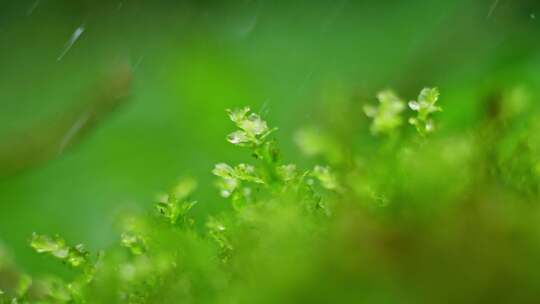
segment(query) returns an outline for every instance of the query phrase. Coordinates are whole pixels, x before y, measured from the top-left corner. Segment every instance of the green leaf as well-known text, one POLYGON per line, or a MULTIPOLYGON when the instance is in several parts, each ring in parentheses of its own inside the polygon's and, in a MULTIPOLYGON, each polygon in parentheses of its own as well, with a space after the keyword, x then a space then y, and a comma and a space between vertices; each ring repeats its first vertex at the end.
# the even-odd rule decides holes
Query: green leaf
POLYGON ((186 200, 196 187, 196 180, 189 178, 184 178, 171 190, 169 194, 161 195, 155 206, 161 216, 167 219, 170 223, 174 225, 181 219, 181 222, 185 224, 189 221, 186 216, 188 212, 197 202, 186 200))
POLYGON ((69 249, 69 253, 67 259, 67 263, 74 267, 78 267, 87 262, 87 260, 89 253, 85 248, 83 244, 79 244, 74 247, 69 249))
POLYGON ((230 197, 235 190, 236 190, 239 185, 239 181, 233 178, 223 178, 217 182, 217 186, 219 190, 222 197, 226 198, 230 197))
POLYGON ((227 136, 227 141, 235 145, 243 147, 249 147, 253 148, 261 145, 264 143, 264 139, 276 129, 270 129, 265 121, 258 115, 254 113, 250 113, 250 107, 247 107, 236 110, 227 110, 229 117, 235 124, 238 129, 227 136))
POLYGON ((36 252, 49 254, 54 257, 73 267, 78 267, 88 262, 88 253, 82 244, 72 247, 67 245, 64 239, 57 236, 53 238, 45 235, 40 235, 33 233, 30 243, 31 246, 36 252))
POLYGON ((386 133, 390 133, 402 124, 401 112, 403 112, 405 108, 404 102, 393 92, 388 90, 378 93, 377 98, 379 102, 378 107, 367 105, 364 107, 364 111, 367 116, 373 119, 370 129, 373 134, 386 133))
POLYGON ((260 118, 260 116, 254 113, 251 113, 247 118, 242 120, 238 123, 237 124, 240 129, 244 130, 247 134, 254 135, 260 135, 265 134, 269 130, 266 122, 260 118))
POLYGON ((216 164, 212 172, 215 175, 222 178, 227 179, 234 179, 234 169, 230 166, 228 164, 222 163, 218 163, 220 164, 216 164))
POLYGON ((246 107, 242 108, 233 110, 227 109, 227 112, 229 117, 234 123, 238 124, 245 119, 246 115, 250 112, 250 108, 249 107, 246 107))
POLYGON ((239 130, 232 133, 227 136, 227 141, 233 144, 238 145, 242 145, 251 141, 252 141, 248 135, 245 131, 244 131, 239 130))
POLYGON ((331 171, 329 167, 319 166, 315 166, 312 172, 312 176, 313 176, 318 179, 318 180, 323 188, 325 188, 329 190, 337 190, 339 186, 337 179, 337 177, 331 171))
POLYGON ((417 112, 417 116, 409 118, 409 123, 415 126, 418 132, 423 136, 434 131, 435 127, 433 120, 431 117, 432 114, 436 112, 442 111, 442 109, 436 105, 440 94, 438 88, 423 88, 418 97, 418 101, 410 101, 408 104, 410 109, 417 112))
POLYGON ((255 169, 252 165, 244 164, 243 163, 238 165, 234 168, 234 178, 238 179, 239 180, 257 183, 259 184, 263 184, 264 182, 261 178, 256 175, 255 169))
POLYGON ((420 103, 425 103, 433 105, 437 102, 438 99, 440 94, 438 88, 434 87, 436 88, 426 88, 422 89, 419 95, 418 99, 420 103))
POLYGON ((140 255, 144 253, 146 251, 146 247, 145 243, 146 243, 142 237, 133 233, 125 232, 121 234, 121 245, 124 247, 128 248, 132 254, 136 255, 140 255))
POLYGON ((69 247, 65 243, 63 239, 57 236, 54 239, 48 236, 44 235, 39 235, 33 232, 32 238, 30 243, 31 247, 39 253, 48 253, 59 259, 64 259, 68 257, 69 253, 69 247))

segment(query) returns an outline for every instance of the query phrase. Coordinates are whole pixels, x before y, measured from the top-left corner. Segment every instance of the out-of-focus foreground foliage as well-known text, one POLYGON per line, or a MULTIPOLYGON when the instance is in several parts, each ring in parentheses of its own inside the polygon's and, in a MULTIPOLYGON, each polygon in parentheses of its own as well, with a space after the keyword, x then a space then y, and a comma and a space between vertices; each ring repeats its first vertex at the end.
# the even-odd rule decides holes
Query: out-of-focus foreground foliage
MULTIPOLYGON (((230 200, 231 210, 207 217, 204 226, 196 226, 190 210, 196 205, 194 192, 198 184, 187 177, 167 193, 158 196, 154 212, 122 214, 118 219, 120 234, 117 246, 92 254, 81 244, 72 246, 59 236, 32 235, 30 246, 39 253, 46 254, 74 270, 71 278, 63 279, 55 275, 33 278, 21 273, 8 261, 3 262, 3 297, 6 303, 164 303, 178 302, 199 303, 316 303, 369 301, 375 303, 533 303, 539 300, 537 295, 539 271, 532 267, 540 252, 540 231, 537 227, 539 212, 537 205, 540 159, 536 152, 540 146, 533 133, 538 116, 525 110, 530 102, 525 92, 513 92, 492 102, 483 122, 470 134, 438 135, 433 113, 441 111, 438 88, 422 90, 416 101, 406 103, 391 90, 378 93, 378 105, 365 107, 366 114, 372 118, 371 129, 377 136, 367 152, 312 129, 300 130, 295 137, 303 151, 333 166, 319 165, 306 170, 284 161, 272 136, 275 129, 248 108, 227 111, 237 129, 226 137, 230 144, 248 149, 253 161, 236 165, 218 163, 213 170, 221 196, 230 200)), ((211 185, 202 185, 204 191, 210 191, 211 185)))
POLYGON ((364 302, 381 303, 536 303, 539 272, 535 266, 540 247, 538 195, 540 167, 539 109, 540 75, 540 8, 537 1, 297 1, 84 1, 6 1, 0 13, 0 241, 0 300, 21 302, 242 303, 364 302), (224 108, 237 109, 228 112, 236 130, 224 118, 224 108), (171 185, 171 191, 155 197, 155 191, 171 185))

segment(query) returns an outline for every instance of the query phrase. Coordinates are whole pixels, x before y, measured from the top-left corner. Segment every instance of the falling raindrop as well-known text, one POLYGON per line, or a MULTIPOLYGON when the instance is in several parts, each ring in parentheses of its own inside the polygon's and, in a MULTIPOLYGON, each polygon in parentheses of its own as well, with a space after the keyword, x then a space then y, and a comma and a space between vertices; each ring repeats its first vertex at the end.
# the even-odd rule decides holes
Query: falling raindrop
POLYGON ((132 70, 135 71, 137 70, 142 62, 144 57, 142 55, 133 65, 132 70))
POLYGON ((269 105, 270 99, 266 99, 263 103, 259 111, 261 117, 265 117, 269 114, 270 108, 269 110, 269 105))
POLYGON ((63 58, 69 51, 73 46, 75 42, 79 39, 82 34, 84 33, 85 29, 83 25, 82 25, 76 29, 70 38, 66 43, 63 51, 57 59, 57 61, 61 61, 63 58))
POLYGON ((74 123, 63 137, 61 143, 60 142, 59 154, 61 154, 69 144, 74 137, 82 130, 87 123, 91 117, 91 113, 90 112, 86 112, 78 119, 74 123))
POLYGON ((39 5, 41 1, 42 0, 35 0, 28 10, 27 12, 27 16, 33 15, 32 14, 39 5))
POLYGON ((497 7, 499 3, 499 0, 495 0, 491 6, 488 13, 487 17, 488 19, 490 18, 497 7))

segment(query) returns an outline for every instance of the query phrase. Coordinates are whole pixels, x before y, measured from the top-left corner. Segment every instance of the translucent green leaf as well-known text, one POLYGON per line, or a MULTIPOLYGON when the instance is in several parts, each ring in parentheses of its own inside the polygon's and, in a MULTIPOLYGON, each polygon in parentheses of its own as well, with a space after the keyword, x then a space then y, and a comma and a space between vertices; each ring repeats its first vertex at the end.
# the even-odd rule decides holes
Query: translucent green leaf
POLYGON ((421 90, 421 91, 418 99, 420 103, 425 103, 430 104, 432 105, 436 103, 438 99, 440 94, 438 88, 425 88, 421 90))
POLYGON ((135 255, 139 255, 143 254, 146 250, 146 247, 145 242, 143 238, 133 233, 130 233, 126 232, 121 234, 121 245, 127 248, 131 251, 131 253, 135 255))
POLYGON ((216 164, 212 172, 215 175, 222 178, 229 179, 233 179, 234 177, 234 169, 230 166, 228 164, 222 163, 218 163, 220 164, 216 164))
POLYGON ((254 113, 249 113, 250 109, 246 106, 245 108, 234 110, 227 110, 229 117, 239 129, 231 133, 227 137, 227 141, 233 144, 244 147, 257 147, 263 144, 266 137, 276 129, 270 129, 265 121, 258 115, 254 113))
POLYGON ((241 145, 250 142, 251 140, 247 133, 244 131, 239 130, 232 133, 227 136, 227 141, 231 143, 237 145, 241 145))
POLYGON ((234 168, 234 176, 235 178, 240 180, 258 183, 262 184, 264 181, 256 175, 255 169, 253 166, 246 164, 240 164, 234 168))
POLYGON ((219 190, 222 197, 226 198, 230 197, 235 190, 236 190, 239 185, 239 184, 238 180, 231 178, 223 178, 217 182, 217 186, 219 190))
POLYGON ((269 130, 266 122, 260 118, 260 116, 254 113, 251 113, 247 118, 242 120, 238 123, 238 127, 245 131, 247 134, 260 135, 261 135, 265 133, 269 130))
POLYGON ((367 116, 373 119, 370 129, 373 134, 386 133, 390 133, 402 124, 401 111, 402 113, 405 108, 404 102, 393 92, 389 90, 378 92, 377 98, 379 102, 378 107, 370 105, 364 106, 364 111, 367 116))
POLYGON ((33 232, 32 238, 30 243, 31 247, 39 253, 49 253, 54 256, 60 259, 64 259, 68 257, 69 253, 69 247, 65 243, 63 239, 57 236, 54 239, 48 236, 44 235, 39 235, 33 232))
POLYGON ((237 124, 244 120, 248 112, 249 113, 250 112, 250 108, 249 107, 246 107, 242 108, 233 110, 227 109, 227 111, 228 115, 231 120, 232 121, 237 124))
POLYGON ((434 131, 435 127, 434 123, 430 116, 434 113, 443 110, 436 105, 440 94, 438 88, 424 88, 420 93, 418 97, 418 101, 410 101, 408 104, 409 108, 417 113, 416 117, 409 118, 409 123, 415 126, 417 130, 421 135, 425 135, 434 131))
POLYGON ((67 259, 67 263, 74 267, 78 267, 87 262, 87 258, 89 253, 85 249, 83 244, 79 244, 73 248, 70 248, 69 253, 67 259))
POLYGON ((339 185, 337 179, 337 178, 331 171, 329 167, 319 166, 315 166, 315 167, 312 172, 312 176, 313 176, 318 179, 321 184, 321 186, 329 190, 334 190, 338 189, 339 185))

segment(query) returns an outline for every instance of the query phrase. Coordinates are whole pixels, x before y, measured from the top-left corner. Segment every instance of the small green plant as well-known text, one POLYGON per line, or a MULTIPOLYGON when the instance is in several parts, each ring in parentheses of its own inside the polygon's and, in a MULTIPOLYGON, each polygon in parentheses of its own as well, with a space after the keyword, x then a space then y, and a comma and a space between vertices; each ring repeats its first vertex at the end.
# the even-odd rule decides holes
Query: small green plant
POLYGON ((364 106, 364 111, 367 116, 373 119, 370 130, 373 134, 386 133, 390 133, 402 125, 403 121, 401 114, 405 109, 405 104, 392 90, 387 90, 379 93, 377 97, 379 104, 377 107, 370 105, 364 106))
POLYGON ((74 246, 68 246, 65 241, 65 240, 57 236, 53 238, 43 235, 39 235, 34 233, 30 242, 31 247, 38 253, 45 253, 50 255, 73 267, 78 267, 82 266, 88 262, 88 253, 82 244, 74 246))
MULTIPOLYGON (((36 252, 49 255, 57 259, 72 268, 77 270, 78 274, 73 281, 66 283, 59 282, 55 280, 49 280, 43 283, 46 290, 46 297, 53 303, 75 302, 80 303, 85 302, 86 295, 84 291, 88 284, 90 284, 94 278, 95 272, 103 256, 103 252, 99 252, 93 260, 90 254, 81 243, 75 246, 67 245, 66 241, 59 236, 51 237, 34 233, 30 241, 30 245, 36 252)), ((32 283, 30 278, 20 287, 19 298, 24 298, 32 283)))
POLYGON ((271 197, 278 198, 289 195, 295 196, 298 201, 304 202, 306 208, 313 210, 321 208, 325 209, 318 195, 314 194, 313 185, 307 177, 312 176, 319 180, 322 186, 329 190, 337 190, 337 179, 330 174, 329 167, 316 167, 311 171, 299 172, 295 164, 283 164, 274 140, 268 136, 278 128, 269 128, 266 121, 262 120, 256 113, 250 113, 249 107, 236 110, 228 110, 229 117, 239 130, 233 132, 227 137, 229 142, 235 145, 248 148, 255 160, 259 162, 258 166, 243 163, 233 167, 225 163, 220 163, 214 166, 213 174, 220 178, 217 184, 223 197, 231 199, 234 207, 238 210, 253 202, 260 202, 262 197, 271 197), (243 140, 235 140, 240 137, 243 140))
POLYGON ((179 224, 188 226, 193 224, 193 219, 188 216, 189 212, 197 203, 197 201, 187 199, 189 196, 195 189, 197 184, 193 179, 187 178, 178 183, 168 194, 160 195, 159 200, 156 205, 158 212, 173 225, 179 224))
MULTIPOLYGON (((378 107, 368 105, 364 107, 365 114, 373 120, 370 129, 373 134, 386 134, 393 133, 396 129, 402 125, 403 121, 401 114, 406 109, 405 104, 394 92, 388 90, 380 92, 377 96, 379 103, 378 107)), ((408 122, 415 127, 419 134, 424 136, 434 131, 434 122, 432 118, 432 114, 443 110, 436 104, 439 98, 439 92, 438 88, 423 88, 419 95, 417 101, 411 101, 408 103, 409 109, 417 113, 415 117, 410 117, 408 122)))
POLYGON ((258 115, 249 111, 251 111, 249 107, 245 107, 237 110, 227 110, 230 119, 235 123, 239 130, 233 132, 227 136, 227 140, 231 143, 240 146, 244 146, 253 148, 257 148, 263 145, 265 138, 278 129, 270 129, 265 121, 258 115))
MULTIPOLYGON (((304 214, 329 214, 328 205, 315 188, 315 181, 319 181, 321 188, 335 192, 338 188, 337 178, 328 167, 317 166, 313 169, 300 172, 294 164, 282 164, 275 141, 269 137, 277 129, 268 127, 267 123, 258 115, 250 112, 249 107, 227 112, 229 117, 238 129, 227 136, 227 140, 234 145, 249 149, 256 164, 243 163, 233 166, 223 163, 217 164, 212 171, 219 179, 217 183, 221 196, 231 199, 235 215, 209 216, 202 232, 196 230, 191 212, 196 203, 191 197, 197 183, 192 179, 183 179, 167 193, 159 196, 155 207, 157 211, 155 217, 128 215, 123 221, 120 245, 130 254, 119 261, 119 273, 111 272, 110 264, 103 265, 90 259, 90 255, 82 245, 70 246, 61 238, 34 234, 30 245, 39 253, 48 254, 74 269, 82 269, 82 276, 70 283, 60 283, 48 289, 47 296, 53 303, 68 302, 83 303, 91 300, 85 298, 86 291, 95 288, 93 281, 112 280, 118 289, 112 297, 115 301, 134 303, 150 303, 156 298, 162 298, 169 279, 193 280, 191 276, 186 276, 183 269, 191 267, 185 264, 186 248, 215 248, 214 257, 229 268, 243 254, 240 250, 245 248, 246 244, 242 244, 241 238, 254 236, 238 230, 245 225, 258 226, 264 218, 263 212, 275 213, 285 201, 297 202, 297 206, 304 214), (184 242, 176 245, 173 240, 184 242)), ((216 267, 205 270, 196 268, 192 271, 217 276, 223 271, 216 267)), ((253 231, 263 231, 261 226, 253 231)), ((207 259, 203 264, 211 262, 207 259)), ((204 281, 203 285, 211 283, 204 281)), ((180 291, 174 291, 177 296, 180 291)))
POLYGON ((439 106, 436 105, 439 98, 439 90, 436 88, 424 88, 420 93, 418 97, 417 101, 410 101, 408 104, 410 109, 417 112, 417 116, 409 118, 409 123, 415 126, 417 130, 421 135, 425 135, 430 133, 434 131, 435 126, 431 115, 442 110, 439 106))
MULTIPOLYGON (((315 165, 329 159, 333 167, 322 164, 305 170, 296 164, 285 162, 272 135, 276 129, 248 108, 226 111, 237 129, 225 137, 228 142, 249 152, 250 157, 236 165, 217 163, 211 172, 217 179, 218 195, 230 202, 231 208, 200 218, 193 211, 206 202, 195 203, 197 184, 193 179, 185 178, 156 200, 151 212, 144 214, 126 214, 120 218, 120 237, 117 245, 94 256, 81 245, 70 246, 63 238, 33 234, 29 244, 34 250, 66 265, 73 275, 69 278, 16 276, 12 285, 6 285, 0 280, 0 303, 343 303, 358 302, 381 303, 502 303, 516 300, 533 303, 539 300, 534 280, 540 273, 528 264, 538 253, 537 206, 521 203, 535 194, 536 185, 523 183, 515 177, 516 172, 534 172, 539 160, 533 156, 537 146, 532 135, 526 147, 507 130, 496 129, 524 118, 518 114, 503 115, 506 124, 490 123, 479 132, 492 134, 486 148, 476 142, 481 136, 438 139, 425 136, 434 131, 433 114, 441 110, 438 105, 439 90, 426 88, 409 107, 416 115, 409 120, 423 140, 418 142, 418 136, 401 136, 406 108, 402 100, 389 91, 379 93, 379 106, 364 109, 372 119, 371 132, 400 139, 396 144, 385 146, 367 134, 372 146, 357 148, 338 141, 329 130, 304 129, 295 136, 296 141, 315 165), (526 151, 526 158, 515 156, 515 151, 526 151), (514 279, 530 283, 524 285, 511 283, 514 279), (510 207, 500 194, 516 204, 510 207), (525 197, 520 191, 528 186, 525 197)), ((215 190, 202 184, 202 191, 215 190)), ((0 278, 4 271, 0 258, 0 278)))

